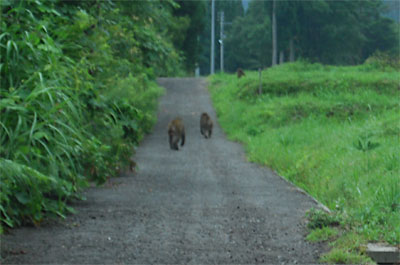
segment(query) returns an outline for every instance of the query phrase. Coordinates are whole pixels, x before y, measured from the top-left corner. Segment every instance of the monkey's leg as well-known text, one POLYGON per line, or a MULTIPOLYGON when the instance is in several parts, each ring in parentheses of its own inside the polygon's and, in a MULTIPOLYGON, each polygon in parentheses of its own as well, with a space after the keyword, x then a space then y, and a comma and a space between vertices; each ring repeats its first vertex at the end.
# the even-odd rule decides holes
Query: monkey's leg
POLYGON ((179 149, 178 142, 177 140, 174 144, 174 148, 173 149, 178 151, 179 149))
POLYGON ((169 144, 171 149, 174 149, 173 141, 173 137, 171 134, 169 137, 169 144))
POLYGON ((183 146, 185 142, 185 133, 182 133, 181 140, 181 146, 183 146))

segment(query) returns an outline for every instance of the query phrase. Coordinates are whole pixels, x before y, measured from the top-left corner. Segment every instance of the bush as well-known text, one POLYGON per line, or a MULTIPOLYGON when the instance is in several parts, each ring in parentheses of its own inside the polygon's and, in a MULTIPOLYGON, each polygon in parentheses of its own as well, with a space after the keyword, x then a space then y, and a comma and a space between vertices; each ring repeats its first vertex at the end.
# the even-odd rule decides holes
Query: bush
MULTIPOLYGON (((88 181, 102 183, 110 177, 115 176, 127 165, 134 149, 145 133, 149 132, 155 120, 155 111, 158 97, 163 91, 153 82, 157 74, 167 75, 179 70, 181 59, 164 29, 165 25, 154 23, 141 10, 145 4, 153 16, 170 17, 170 9, 155 9, 151 1, 141 5, 126 5, 122 2, 104 1, 39 1, 3 1, 1 8, 2 15, 0 41, 1 64, 0 109, 0 179, 1 190, 0 199, 0 224, 12 227, 26 223, 39 223, 47 216, 62 216, 74 210, 67 205, 70 199, 79 197, 79 191, 88 185, 88 181)), ((158 3, 167 6, 169 2, 158 3)))
POLYGON ((379 70, 386 71, 399 71, 400 69, 400 57, 398 54, 396 55, 385 53, 378 51, 371 56, 366 60, 364 67, 367 69, 379 70))

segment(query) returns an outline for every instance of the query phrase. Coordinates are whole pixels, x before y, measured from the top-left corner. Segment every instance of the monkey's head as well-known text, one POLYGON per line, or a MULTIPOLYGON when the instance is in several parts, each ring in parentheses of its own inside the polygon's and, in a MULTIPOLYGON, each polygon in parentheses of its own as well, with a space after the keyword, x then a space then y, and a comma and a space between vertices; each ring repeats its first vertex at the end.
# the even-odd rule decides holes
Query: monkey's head
POLYGON ((237 71, 237 77, 240 78, 243 76, 245 76, 245 75, 244 71, 240 68, 238 68, 237 71))

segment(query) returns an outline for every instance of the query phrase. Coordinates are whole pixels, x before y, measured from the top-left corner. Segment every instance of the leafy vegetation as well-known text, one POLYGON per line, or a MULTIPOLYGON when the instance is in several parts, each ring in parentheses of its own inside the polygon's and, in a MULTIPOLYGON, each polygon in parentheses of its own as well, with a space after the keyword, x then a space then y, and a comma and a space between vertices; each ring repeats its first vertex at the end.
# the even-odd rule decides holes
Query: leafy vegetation
POLYGON ((154 78, 183 72, 182 64, 183 60, 172 41, 172 36, 182 34, 186 28, 174 26, 180 21, 172 16, 172 10, 179 7, 172 1, 133 2, 95 1, 21 1, 7 0, 1 2, 0 67, 1 74, 0 101, 0 217, 1 225, 12 227, 26 223, 39 223, 47 216, 62 216, 74 210, 66 204, 73 198, 79 198, 79 191, 88 185, 88 180, 103 184, 109 177, 116 176, 126 166, 135 147, 145 133, 149 132, 155 120, 155 111, 158 97, 163 91, 154 83, 154 78))
POLYGON ((188 72, 192 74, 198 63, 199 56, 202 48, 200 42, 199 35, 204 31, 205 23, 209 17, 204 14, 207 1, 197 1, 175 0, 179 5, 181 7, 174 10, 174 15, 178 16, 179 20, 182 21, 181 26, 186 26, 187 28, 186 34, 182 34, 176 35, 176 39, 174 43, 179 50, 182 50, 185 61, 184 63, 188 72))
MULTIPOLYGON (((347 67, 329 66, 304 62, 290 63, 267 69, 262 72, 261 89, 257 72, 247 72, 245 77, 238 79, 234 75, 220 74, 210 77, 212 97, 220 123, 230 139, 244 142, 250 160, 270 166, 280 174, 308 192, 334 211, 333 216, 316 213, 309 214, 312 228, 324 229, 332 225, 339 225, 343 232, 336 242, 335 249, 350 250, 339 239, 351 234, 363 241, 385 241, 391 244, 400 244, 400 167, 399 160, 400 148, 399 68, 391 68, 392 63, 382 61, 383 55, 369 59, 364 65, 347 67)), ((337 258, 341 262, 358 262, 354 259, 343 259, 337 258)))
MULTIPOLYGON (((338 65, 354 65, 362 63, 377 51, 386 52, 395 55, 399 55, 399 20, 398 11, 400 6, 398 1, 369 0, 361 1, 331 1, 327 0, 297 1, 280 0, 276 1, 247 1, 248 9, 244 11, 240 1, 228 0, 224 1, 216 1, 216 38, 220 39, 220 27, 218 17, 219 12, 224 11, 227 24, 224 28, 225 42, 224 46, 225 66, 226 71, 235 72, 237 68, 250 69, 256 69, 271 66, 272 60, 272 12, 273 2, 276 2, 277 42, 277 52, 282 55, 282 60, 286 62, 301 58, 314 62, 338 65)), ((210 43, 211 25, 208 24, 200 40, 204 47, 200 63, 201 73, 210 73, 210 43)), ((216 69, 218 72, 220 53, 219 44, 216 42, 216 69)), ((207 0, 207 17, 210 17, 211 0, 207 0)))

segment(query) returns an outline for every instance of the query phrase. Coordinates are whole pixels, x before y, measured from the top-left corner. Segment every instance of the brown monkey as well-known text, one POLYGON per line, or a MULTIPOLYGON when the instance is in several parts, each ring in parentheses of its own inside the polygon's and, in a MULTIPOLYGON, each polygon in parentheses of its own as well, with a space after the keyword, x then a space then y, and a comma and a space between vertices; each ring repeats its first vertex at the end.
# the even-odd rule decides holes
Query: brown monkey
POLYGON ((238 68, 237 71, 237 77, 240 78, 243 76, 245 76, 245 75, 244 71, 240 68, 238 68))
POLYGON ((213 123, 210 117, 207 113, 206 114, 205 112, 201 114, 200 123, 200 130, 202 135, 206 138, 210 138, 212 133, 213 123))
POLYGON ((130 159, 129 164, 129 168, 131 172, 135 172, 136 167, 137 165, 135 161, 131 158, 130 159))
POLYGON ((175 119, 171 121, 168 125, 168 131, 170 148, 174 150, 179 150, 178 145, 179 140, 181 140, 181 146, 183 146, 185 142, 185 130, 183 122, 181 118, 175 118, 175 119))

